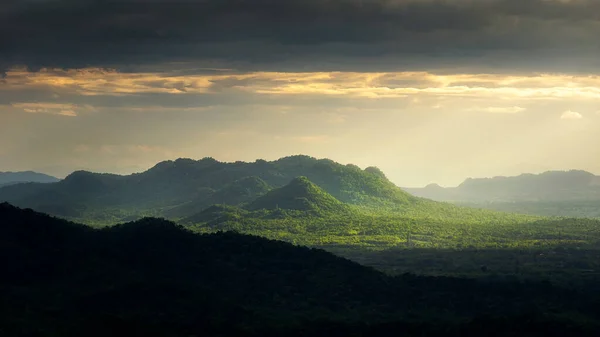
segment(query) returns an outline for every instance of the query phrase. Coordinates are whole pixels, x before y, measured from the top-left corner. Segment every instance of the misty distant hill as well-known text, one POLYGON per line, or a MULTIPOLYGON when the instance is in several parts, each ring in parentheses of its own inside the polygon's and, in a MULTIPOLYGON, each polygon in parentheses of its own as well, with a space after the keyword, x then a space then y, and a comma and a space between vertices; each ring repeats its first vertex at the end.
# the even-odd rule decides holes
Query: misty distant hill
POLYGON ((457 187, 444 188, 436 184, 431 184, 423 188, 404 188, 405 191, 417 196, 439 201, 447 201, 472 206, 481 206, 496 210, 543 215, 578 216, 600 216, 600 177, 588 172, 579 170, 572 170, 568 171, 550 171, 539 174, 523 174, 518 176, 506 177, 467 179, 457 187))
POLYGON ((423 188, 404 188, 404 190, 414 195, 435 200, 452 201, 540 201, 577 200, 596 199, 600 200, 600 176, 596 176, 589 172, 577 170, 569 171, 550 171, 539 174, 523 174, 518 176, 506 177, 502 176, 490 178, 469 178, 456 187, 444 188, 436 184, 431 184, 423 188))
POLYGON ((14 184, 23 183, 35 182, 36 183, 51 183, 60 181, 58 178, 48 175, 36 172, 30 171, 24 171, 20 172, 0 172, 0 187, 14 184))

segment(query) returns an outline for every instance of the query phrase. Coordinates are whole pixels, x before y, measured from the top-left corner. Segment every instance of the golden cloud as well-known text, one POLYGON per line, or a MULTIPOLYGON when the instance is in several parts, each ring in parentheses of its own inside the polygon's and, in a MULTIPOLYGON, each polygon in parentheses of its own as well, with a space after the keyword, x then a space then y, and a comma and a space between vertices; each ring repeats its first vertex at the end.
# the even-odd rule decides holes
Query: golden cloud
POLYGON ((76 110, 78 106, 71 104, 47 103, 39 103, 12 103, 11 106, 18 109, 22 109, 24 112, 31 113, 38 113, 59 115, 73 117, 77 116, 76 110))
POLYGON ((29 72, 24 69, 14 69, 7 73, 6 88, 46 87, 55 90, 64 90, 83 95, 124 95, 162 93, 178 95, 185 94, 228 92, 243 92, 253 94, 280 95, 320 95, 342 97, 369 98, 402 98, 421 95, 432 96, 465 97, 479 97, 501 99, 525 98, 542 99, 572 98, 579 99, 600 99, 600 77, 557 74, 512 75, 480 74, 435 74, 423 72, 369 73, 339 72, 297 73, 263 72, 240 74, 227 73, 207 75, 174 75, 154 73, 120 73, 116 71, 98 69, 66 70, 44 69, 38 72, 29 72))

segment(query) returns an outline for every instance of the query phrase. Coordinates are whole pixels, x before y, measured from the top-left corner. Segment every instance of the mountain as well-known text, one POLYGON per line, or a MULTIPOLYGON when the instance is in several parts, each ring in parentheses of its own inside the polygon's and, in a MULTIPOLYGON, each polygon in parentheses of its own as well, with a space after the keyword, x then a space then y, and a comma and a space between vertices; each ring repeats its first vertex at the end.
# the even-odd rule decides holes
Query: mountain
POLYGON ((176 218, 202 211, 212 205, 240 205, 251 201, 258 197, 263 195, 272 189, 265 181, 258 177, 254 176, 250 176, 235 181, 218 190, 207 189, 205 193, 197 199, 171 209, 164 213, 167 217, 176 218))
POLYGON ((600 177, 586 171, 572 170, 570 171, 550 171, 539 174, 523 174, 518 176, 508 177, 481 178, 477 179, 469 178, 456 187, 443 188, 433 183, 423 188, 404 188, 404 190, 416 196, 439 201, 447 201, 473 207, 482 207, 496 210, 546 216, 593 217, 600 217, 600 177))
POLYGON ((548 201, 571 200, 587 200, 591 199, 600 200, 600 177, 585 171, 572 170, 570 171, 550 171, 539 174, 523 174, 518 176, 510 177, 478 178, 479 179, 468 178, 457 187, 445 188, 433 184, 423 188, 405 188, 403 189, 414 195, 435 200, 454 201, 548 201))
POLYGON ((59 181, 59 179, 55 177, 44 174, 31 171, 24 171, 22 172, 0 172, 0 187, 14 184, 23 183, 51 183, 59 181))
POLYGON ((458 278, 416 276, 409 274, 391 277, 323 251, 236 233, 195 234, 167 220, 149 218, 101 229, 94 229, 2 203, 0 207, 0 254, 2 262, 2 277, 0 281, 0 331, 3 336, 98 336, 299 336, 387 336, 398 331, 407 336, 479 336, 483 335, 556 336, 564 335, 595 336, 600 328, 595 320, 598 291, 573 292, 544 283, 494 282, 490 283, 458 278))
POLYGON ((304 176, 341 202, 353 204, 387 204, 398 205, 414 203, 416 199, 390 182, 381 171, 373 167, 363 170, 356 166, 339 164, 327 159, 318 159, 306 156, 292 156, 269 162, 261 160, 251 163, 242 162, 226 163, 207 158, 200 160, 182 159, 162 162, 145 172, 124 176, 77 171, 56 183, 19 185, 0 190, 0 201, 7 201, 22 207, 28 207, 59 216, 103 222, 117 221, 134 216, 158 215, 173 218, 183 218, 192 215, 213 204, 239 205, 249 202, 272 188, 282 187, 298 176, 304 176))
POLYGON ((342 212, 347 211, 347 207, 341 202, 313 183, 307 177, 298 177, 293 179, 290 183, 280 188, 272 190, 264 195, 251 202, 246 208, 250 210, 256 210, 260 209, 273 210, 277 209, 301 211, 316 215, 325 212, 342 212))

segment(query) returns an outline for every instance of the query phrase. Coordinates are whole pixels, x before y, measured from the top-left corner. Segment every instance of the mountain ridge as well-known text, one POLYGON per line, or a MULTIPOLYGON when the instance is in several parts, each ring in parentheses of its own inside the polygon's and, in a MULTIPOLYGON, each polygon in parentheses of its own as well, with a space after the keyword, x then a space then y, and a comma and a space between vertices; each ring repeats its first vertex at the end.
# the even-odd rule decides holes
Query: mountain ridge
POLYGON ((102 174, 85 171, 74 172, 61 181, 47 185, 35 184, 25 187, 18 186, 0 190, 0 201, 8 201, 22 207, 29 207, 56 215, 77 219, 89 216, 90 212, 96 213, 95 217, 113 216, 112 221, 123 218, 122 212, 114 212, 116 208, 130 212, 181 218, 191 215, 212 204, 223 204, 239 205, 252 201, 248 198, 231 195, 242 191, 244 186, 230 186, 247 178, 257 193, 250 193, 253 199, 273 188, 282 187, 298 176, 306 176, 309 180, 340 201, 353 204, 375 203, 410 204, 417 200, 388 180, 380 170, 372 167, 363 170, 354 165, 343 165, 328 159, 322 159, 301 155, 284 157, 273 161, 238 162, 224 163, 209 157, 197 160, 183 158, 160 162, 144 172, 127 175, 102 174))
POLYGON ((58 182, 60 179, 46 174, 33 171, 14 171, 0 172, 0 187, 16 184, 23 183, 49 183, 58 182))
POLYGON ((442 187, 436 184, 431 184, 422 188, 402 188, 408 192, 417 196, 439 201, 534 201, 549 200, 600 199, 600 177, 583 170, 568 170, 564 171, 548 171, 537 174, 525 173, 515 176, 497 176, 489 178, 468 178, 456 187, 442 187))

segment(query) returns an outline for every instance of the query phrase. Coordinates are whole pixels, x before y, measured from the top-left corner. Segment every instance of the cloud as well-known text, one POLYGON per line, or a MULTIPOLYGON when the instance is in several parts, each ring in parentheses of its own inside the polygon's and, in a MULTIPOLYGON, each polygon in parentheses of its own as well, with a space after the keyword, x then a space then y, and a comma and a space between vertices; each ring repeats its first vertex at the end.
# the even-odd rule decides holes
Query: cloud
POLYGON ((71 104, 47 103, 12 103, 12 107, 16 108, 28 113, 37 113, 58 115, 72 117, 78 116, 76 112, 75 113, 76 106, 71 104))
MULTIPOLYGON (((138 101, 143 96, 166 105, 171 101, 180 105, 187 102, 192 106, 219 104, 229 100, 229 105, 241 100, 249 100, 263 96, 275 97, 282 96, 313 97, 320 96, 363 99, 404 98, 417 96, 502 98, 512 100, 522 98, 551 99, 561 98, 600 99, 600 76, 548 74, 522 75, 482 74, 440 74, 425 72, 297 72, 293 73, 267 72, 201 74, 155 73, 126 73, 92 68, 76 70, 43 69, 34 73, 19 69, 9 71, 5 83, 0 89, 0 103, 4 91, 6 99, 13 100, 16 92, 24 90, 38 90, 35 95, 58 101, 65 99, 77 100, 79 108, 110 96, 121 105, 129 105, 127 96, 138 101), (227 95, 235 95, 235 100, 222 99, 227 95)), ((497 113, 514 113, 522 111, 520 106, 491 106, 482 110, 497 113)))
POLYGON ((569 110, 564 112, 563 113, 560 118, 566 120, 573 120, 582 119, 583 117, 580 113, 573 111, 569 110))
POLYGON ((521 112, 526 110, 527 109, 521 107, 515 106, 511 107, 490 107, 483 109, 486 112, 492 113, 513 114, 521 112))
POLYGON ((0 13, 0 67, 7 69, 20 64, 38 70, 45 67, 58 68, 112 67, 129 72, 144 72, 150 67, 177 68, 188 67, 190 73, 206 72, 206 68, 222 69, 288 71, 352 71, 390 71, 455 67, 515 70, 575 71, 599 69, 597 37, 600 33, 600 2, 592 0, 564 1, 534 0, 456 0, 452 1, 434 0, 256 0, 250 1, 228 0, 70 0, 36 1, 16 0, 3 4, 0 13))

